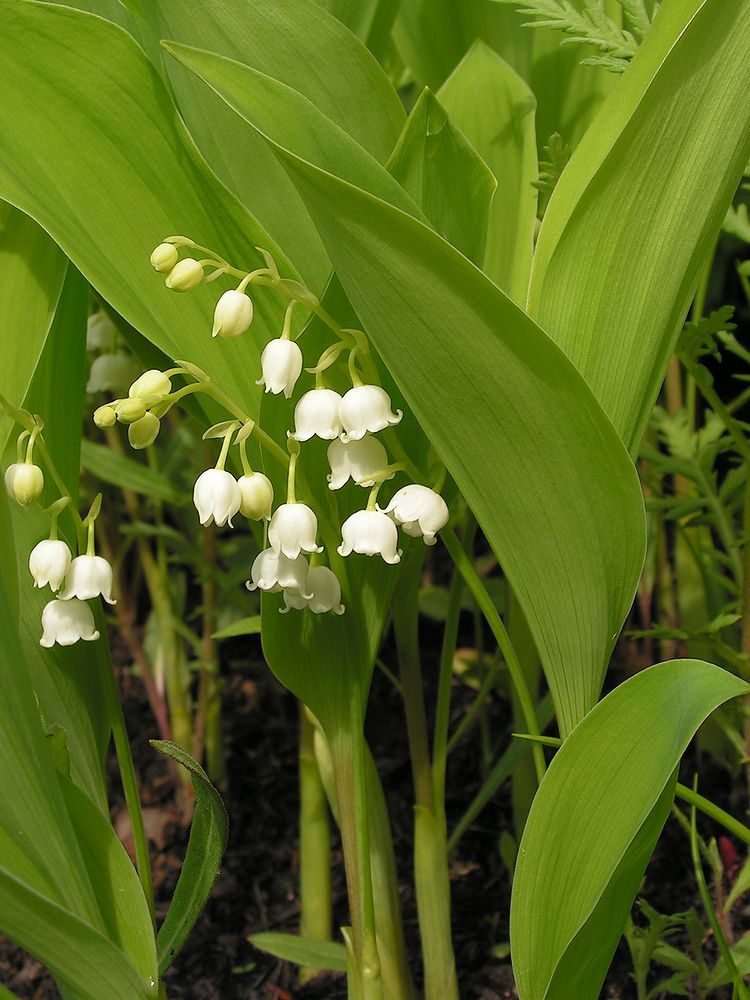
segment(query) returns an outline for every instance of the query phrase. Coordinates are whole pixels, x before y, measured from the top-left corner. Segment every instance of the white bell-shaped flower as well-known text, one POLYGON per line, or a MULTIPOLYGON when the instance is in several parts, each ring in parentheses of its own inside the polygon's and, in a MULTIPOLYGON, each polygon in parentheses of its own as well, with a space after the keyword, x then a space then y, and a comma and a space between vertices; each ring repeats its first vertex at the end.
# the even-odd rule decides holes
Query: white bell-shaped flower
POLYGON ((214 521, 219 528, 227 523, 232 527, 232 518, 239 511, 242 499, 240 488, 234 476, 224 470, 214 469, 205 470, 197 479, 194 487, 193 500, 199 515, 200 522, 204 527, 209 525, 214 521))
POLYGON ((397 549, 398 535, 395 523, 389 516, 379 511, 362 510, 354 513, 342 524, 342 543, 337 550, 341 556, 347 556, 353 552, 372 556, 378 554, 389 564, 395 564, 400 561, 401 551, 397 549))
POLYGON ((261 356, 262 377, 255 384, 265 385, 265 392, 276 394, 284 393, 285 398, 290 398, 303 367, 303 357, 301 349, 294 341, 279 338, 271 341, 265 347, 261 356))
POLYGON ((132 357, 122 352, 98 355, 92 362, 86 387, 86 393, 108 392, 113 395, 118 396, 125 392, 136 372, 136 367, 132 357))
POLYGON ((274 495, 273 487, 269 479, 263 473, 255 472, 249 475, 244 475, 238 479, 241 495, 240 511, 244 516, 254 520, 270 519, 274 495))
POLYGON ((59 596, 61 600, 66 601, 72 598, 77 598, 83 601, 95 598, 101 595, 108 604, 113 605, 117 602, 112 598, 113 582, 113 571, 109 562, 102 557, 94 555, 81 555, 72 560, 66 574, 63 588, 59 596))
POLYGON ((393 518, 407 534, 413 537, 422 537, 426 545, 434 545, 436 541, 436 533, 448 523, 449 515, 448 506, 440 494, 422 485, 412 484, 399 489, 382 512, 393 518))
POLYGON ((295 432, 290 436, 300 442, 304 442, 315 436, 328 440, 338 439, 341 429, 339 410, 342 398, 340 394, 331 389, 321 388, 311 390, 304 394, 295 406, 295 432))
POLYGON ((111 352, 115 347, 118 337, 117 327, 105 311, 101 310, 88 317, 87 321, 86 350, 91 351, 102 351, 111 352))
POLYGON ((280 505, 273 514, 268 529, 269 544, 276 553, 281 553, 294 560, 301 552, 321 552, 323 548, 316 545, 317 525, 317 518, 313 510, 305 504, 293 502, 280 505))
POLYGON ((324 614, 332 611, 339 616, 344 613, 345 607, 341 602, 341 587, 338 579, 331 569, 324 566, 315 566, 308 570, 304 591, 295 589, 284 589, 285 609, 280 609, 281 613, 285 613, 292 609, 301 610, 307 608, 316 614, 324 614))
POLYGON ((29 557, 29 569, 34 581, 34 587, 40 588, 49 585, 52 591, 57 591, 61 586, 72 560, 72 554, 65 541, 54 539, 46 539, 39 542, 32 550, 29 557))
POLYGON ((160 401, 171 392, 172 387, 170 378, 160 370, 152 369, 145 372, 129 386, 128 397, 139 399, 148 407, 160 401))
MULTIPOLYGON (((387 453, 383 445, 372 436, 367 435, 361 439, 346 442, 339 440, 332 441, 327 450, 328 461, 331 468, 331 474, 327 476, 330 490, 337 490, 343 487, 350 478, 364 487, 372 487, 375 482, 372 475, 386 468, 388 461, 387 453)), ((391 473, 387 478, 392 478, 396 473, 391 473)))
POLYGON ((388 394, 382 387, 375 385, 360 385, 348 390, 342 399, 339 411, 343 429, 340 437, 344 442, 362 439, 368 432, 375 433, 391 425, 399 423, 403 415, 402 411, 391 412, 391 400, 388 394))
POLYGON ((219 299, 215 308, 212 332, 212 337, 219 335, 225 338, 231 338, 242 334, 250 327, 253 316, 253 303, 248 295, 238 290, 230 290, 223 293, 219 299))
POLYGON ((169 272, 174 268, 178 261, 178 249, 174 244, 168 243, 160 243, 154 250, 150 256, 150 262, 156 271, 164 273, 169 272))
POLYGON ((308 562, 302 554, 291 560, 282 553, 276 553, 271 547, 259 552, 254 561, 251 570, 251 579, 246 582, 247 589, 251 591, 258 589, 268 592, 277 592, 283 589, 293 590, 302 594, 306 593, 305 585, 308 571, 308 562))
POLYGON ((43 608, 41 621, 43 630, 40 645, 49 649, 56 643, 62 646, 71 646, 80 639, 87 641, 98 640, 100 633, 96 630, 92 612, 88 605, 76 598, 68 600, 54 599, 43 608))
POLYGON ((186 292, 198 286, 204 280, 204 273, 203 268, 198 261, 192 258, 185 258, 178 261, 169 272, 165 280, 166 286, 170 289, 179 292, 186 292))
POLYGON ((14 463, 8 467, 5 473, 5 485, 9 496, 22 506, 26 506, 40 497, 44 486, 44 478, 42 470, 39 466, 31 463, 14 463))

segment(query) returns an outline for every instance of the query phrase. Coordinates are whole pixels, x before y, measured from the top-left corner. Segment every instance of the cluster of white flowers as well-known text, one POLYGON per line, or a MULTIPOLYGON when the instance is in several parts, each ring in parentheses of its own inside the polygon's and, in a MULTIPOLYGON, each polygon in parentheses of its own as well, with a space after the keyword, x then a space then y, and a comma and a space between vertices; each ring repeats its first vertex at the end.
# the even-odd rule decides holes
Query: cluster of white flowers
MULTIPOLYGON (((376 503, 379 488, 404 468, 401 464, 389 465, 387 450, 374 435, 401 422, 402 411, 393 411, 390 395, 379 384, 364 384, 353 360, 366 338, 361 332, 334 328, 340 342, 327 350, 312 371, 316 374, 316 387, 304 393, 295 405, 293 429, 288 433, 291 466, 287 500, 273 510, 273 489, 267 477, 250 469, 243 446, 244 475, 238 480, 224 468, 232 427, 216 432, 227 436, 216 467, 202 472, 195 485, 194 500, 201 524, 230 525, 238 512, 256 520, 267 519, 267 545, 253 562, 248 589, 283 593, 284 611, 308 609, 317 614, 332 612, 342 615, 341 586, 333 570, 317 561, 324 548, 317 543, 318 522, 315 510, 295 497, 294 481, 299 445, 316 437, 328 442, 328 489, 341 490, 349 481, 372 490, 368 504, 344 520, 337 552, 342 558, 354 553, 380 557, 389 564, 399 563, 402 554, 398 546, 398 525, 408 535, 422 538, 427 545, 435 544, 436 534, 448 521, 449 511, 441 495, 424 485, 412 484, 399 489, 384 508, 376 503), (323 385, 322 373, 348 348, 351 387, 343 394, 323 385)), ((241 278, 237 288, 222 293, 215 307, 212 336, 234 337, 248 330, 253 318, 253 304, 247 290, 254 280, 279 288, 292 298, 281 335, 265 344, 261 354, 261 377, 256 381, 269 393, 291 399, 304 367, 303 352, 291 333, 291 311, 297 290, 303 289, 297 300, 312 308, 318 301, 299 284, 283 282, 270 255, 262 251, 268 266, 244 275, 213 252, 183 237, 169 237, 151 254, 152 267, 166 275, 166 286, 181 293, 229 272, 241 278), (203 260, 178 257, 184 247, 207 253, 203 260)))

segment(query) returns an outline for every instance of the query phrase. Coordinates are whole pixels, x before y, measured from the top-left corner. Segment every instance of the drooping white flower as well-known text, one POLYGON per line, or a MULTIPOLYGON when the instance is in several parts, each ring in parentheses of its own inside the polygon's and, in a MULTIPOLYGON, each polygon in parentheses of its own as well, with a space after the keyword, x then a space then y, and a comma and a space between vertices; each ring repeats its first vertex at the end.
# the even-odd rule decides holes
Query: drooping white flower
POLYGON ((244 475, 238 479, 241 496, 240 512, 245 516, 253 520, 270 519, 274 495, 273 487, 269 479, 263 473, 255 472, 250 475, 244 475))
POLYGON ((280 505, 273 514, 268 529, 268 541, 275 553, 282 553, 293 560, 303 551, 310 553, 321 552, 323 548, 316 545, 317 525, 317 518, 313 510, 305 504, 293 502, 280 505))
POLYGON ((112 320, 103 309, 88 317, 87 324, 86 349, 90 351, 105 351, 110 352, 114 349, 117 342, 118 334, 117 328, 112 320))
POLYGON ((150 256, 150 262, 156 271, 164 273, 173 270, 178 260, 178 251, 175 245, 170 243, 160 243, 154 250, 150 256))
POLYGON ((128 437, 131 447, 137 450, 141 450, 146 448, 153 444, 157 437, 160 429, 160 421, 152 412, 146 412, 143 416, 129 425, 128 430, 128 437))
POLYGON ((214 522, 220 527, 228 523, 232 527, 232 518, 239 511, 242 498, 237 480, 229 473, 224 470, 208 469, 199 476, 194 487, 193 499, 202 525, 206 526, 214 522))
POLYGON ((271 341, 266 344, 261 356, 262 377, 255 384, 265 385, 265 392, 276 394, 284 393, 285 398, 290 398, 303 367, 303 357, 301 349, 294 341, 279 338, 271 341))
POLYGON ((282 553, 277 554, 271 547, 259 552, 254 561, 251 570, 251 579, 246 582, 247 589, 252 591, 258 589, 268 592, 277 592, 283 589, 289 589, 301 593, 306 593, 305 585, 308 571, 308 562, 302 554, 291 560, 282 553))
POLYGON ((395 564, 400 561, 401 551, 397 549, 398 535, 394 521, 387 515, 379 511, 360 510, 354 513, 342 524, 342 543, 337 550, 341 556, 347 556, 353 552, 368 555, 379 554, 388 564, 395 564))
POLYGON ((310 390, 301 397, 295 408, 295 432, 290 436, 300 442, 304 442, 315 436, 328 440, 338 439, 341 429, 339 410, 342 399, 340 394, 330 389, 321 388, 310 390))
POLYGON ((109 353, 100 355, 93 360, 89 373, 86 389, 86 393, 107 392, 117 395, 124 393, 135 373, 135 364, 133 358, 121 351, 113 354, 109 353))
POLYGON ((367 432, 375 433, 391 425, 397 424, 402 419, 403 413, 399 410, 394 413, 391 409, 391 400, 388 394, 382 387, 375 385, 360 385, 348 390, 342 400, 339 411, 343 430, 340 438, 345 442, 362 439, 367 432))
POLYGON ((171 392, 171 380, 167 375, 156 369, 152 369, 145 372, 131 384, 128 393, 128 397, 140 399, 148 408, 160 401, 171 392))
POLYGON ((212 332, 212 337, 219 335, 225 338, 232 338, 245 332, 250 327, 253 316, 253 302, 247 294, 238 290, 230 290, 223 293, 219 299, 215 308, 212 332))
POLYGON ((312 595, 307 602, 307 606, 314 614, 322 614, 332 611, 339 616, 344 613, 345 607, 341 602, 341 588, 339 580, 332 570, 324 566, 316 566, 309 569, 306 581, 306 589, 312 595))
POLYGON ((29 570, 34 580, 34 587, 40 588, 49 585, 53 592, 59 590, 72 560, 72 554, 65 541, 54 539, 46 539, 39 542, 32 550, 29 557, 29 570))
POLYGON ((108 604, 113 605, 117 602, 112 598, 113 582, 113 571, 109 562, 102 557, 94 555, 81 555, 72 560, 66 574, 63 588, 59 596, 61 601, 67 601, 74 597, 83 601, 95 598, 101 595, 108 604))
MULTIPOLYGON (((339 440, 332 441, 327 450, 328 461, 331 468, 331 474, 327 477, 330 490, 337 490, 343 487, 350 478, 364 487, 372 487, 375 482, 371 475, 386 468, 388 461, 386 450, 380 442, 369 434, 361 439, 346 442, 339 440)), ((387 478, 392 478, 396 473, 391 473, 387 478)))
POLYGON ((8 467, 5 473, 5 484, 9 496, 22 506, 26 506, 40 497, 44 486, 44 478, 42 470, 39 466, 31 463, 14 463, 8 467))
POLYGON ((426 545, 434 545, 436 541, 436 533, 448 523, 449 515, 448 507, 442 496, 429 488, 418 484, 410 484, 398 490, 389 503, 382 511, 393 518, 407 534, 413 537, 422 537, 426 545))
POLYGON ((169 272, 165 280, 166 287, 178 292, 186 292, 196 287, 204 280, 204 270, 198 261, 192 258, 185 258, 178 261, 169 272))
POLYGON ((74 598, 69 600, 54 599, 43 608, 41 621, 43 630, 40 645, 49 649, 56 643, 62 646, 72 645, 80 639, 91 641, 98 639, 100 634, 95 628, 94 618, 89 606, 82 601, 74 598))

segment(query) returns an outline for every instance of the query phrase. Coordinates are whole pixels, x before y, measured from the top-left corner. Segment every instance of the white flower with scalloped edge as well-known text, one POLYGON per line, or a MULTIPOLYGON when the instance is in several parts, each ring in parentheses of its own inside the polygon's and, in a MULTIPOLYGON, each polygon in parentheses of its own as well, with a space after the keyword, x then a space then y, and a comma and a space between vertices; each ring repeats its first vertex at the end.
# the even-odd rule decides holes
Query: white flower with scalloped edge
POLYGON ((341 601, 341 587, 338 579, 331 569, 324 566, 309 567, 304 590, 284 589, 285 608, 280 609, 281 613, 285 613, 292 609, 300 610, 308 609, 317 614, 324 614, 333 611, 337 616, 344 613, 345 607, 341 601))
POLYGON ((317 518, 313 510, 303 503, 293 502, 280 505, 273 514, 268 529, 268 540, 271 547, 277 554, 281 552, 289 558, 294 559, 303 551, 308 553, 322 552, 324 547, 316 545, 317 518))
POLYGON ((426 545, 434 545, 436 541, 436 533, 447 524, 449 517, 448 507, 442 496, 429 488, 418 484, 410 484, 398 490, 385 508, 376 508, 394 519, 409 536, 422 537, 426 545))
POLYGON ((289 558, 282 553, 277 553, 271 548, 267 548, 259 553, 254 560, 251 570, 251 580, 246 581, 246 588, 251 591, 258 589, 268 592, 278 592, 285 588, 305 593, 305 584, 309 566, 304 556, 300 554, 294 559, 289 558))
POLYGON ((50 648, 56 643, 62 646, 70 646, 79 640, 92 641, 99 638, 100 633, 96 630, 93 615, 89 606, 79 599, 74 598, 69 600, 54 599, 43 608, 41 620, 43 631, 39 644, 46 648, 50 648))
POLYGON ((321 388, 308 391, 300 399, 295 408, 295 432, 289 436, 302 443, 315 436, 325 440, 333 440, 338 438, 342 428, 339 413, 339 409, 342 399, 340 394, 331 389, 321 388))
POLYGON ((381 555, 385 562, 396 565, 400 560, 402 551, 397 548, 398 534, 394 521, 387 515, 379 511, 360 510, 354 513, 342 524, 342 543, 337 550, 341 556, 348 556, 353 552, 368 555, 381 555))
POLYGON ((363 438, 367 432, 375 433, 400 422, 403 416, 402 410, 392 412, 390 395, 381 387, 376 385, 363 385, 353 387, 343 396, 339 410, 342 427, 341 440, 346 442, 363 438))
POLYGON ((205 470, 198 478, 194 487, 193 498, 202 526, 208 526, 214 521, 219 528, 228 523, 232 527, 232 518, 239 511, 242 499, 240 487, 234 476, 224 470, 214 469, 205 470))
POLYGON ((34 580, 34 587, 39 588, 49 585, 52 591, 57 591, 61 586, 72 560, 72 554, 65 541, 54 539, 43 539, 32 550, 29 557, 29 570, 34 580))
POLYGON ((283 392, 286 399, 290 398, 303 367, 303 357, 301 349, 294 341, 278 338, 267 343, 262 353, 261 358, 262 377, 256 381, 256 385, 265 385, 265 393, 279 394, 283 392))
MULTIPOLYGON (((332 441, 327 450, 327 457, 332 472, 327 477, 330 490, 337 490, 343 487, 350 478, 361 486, 370 487, 376 483, 373 474, 383 471, 388 463, 387 453, 381 442, 367 434, 363 439, 346 442, 340 440, 332 441)), ((395 473, 391 473, 386 479, 392 479, 395 473)))
POLYGON ((108 604, 113 605, 117 602, 112 598, 113 582, 113 571, 109 562, 101 556, 91 555, 81 555, 72 560, 66 574, 63 588, 59 595, 60 599, 64 601, 76 598, 84 601, 95 598, 101 595, 108 604))

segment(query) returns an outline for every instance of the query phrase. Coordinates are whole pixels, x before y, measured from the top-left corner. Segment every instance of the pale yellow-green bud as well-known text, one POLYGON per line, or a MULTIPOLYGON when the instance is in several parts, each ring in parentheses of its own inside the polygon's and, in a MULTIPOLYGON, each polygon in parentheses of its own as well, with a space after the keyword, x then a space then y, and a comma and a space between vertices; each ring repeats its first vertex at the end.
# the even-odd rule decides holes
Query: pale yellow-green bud
POLYGON ((146 412, 146 406, 142 399, 136 397, 118 401, 115 405, 115 411, 118 419, 121 423, 130 424, 142 418, 146 412))
POLYGON ((165 374, 155 369, 145 372, 130 386, 128 397, 141 399, 147 406, 151 406, 169 394, 171 390, 171 381, 165 374))
POLYGON ((270 520, 274 493, 272 485, 269 479, 261 473, 256 472, 249 475, 243 475, 238 481, 241 494, 240 512, 245 516, 254 520, 259 520, 263 518, 270 520))
POLYGON ((165 279, 166 286, 174 291, 185 292, 194 288, 202 282, 204 277, 203 267, 193 258, 186 258, 177 262, 165 279))
POLYGON ((178 250, 173 244, 167 243, 162 243, 155 248, 150 257, 150 262, 156 271, 164 273, 172 270, 178 262, 178 250))
POLYGON ((44 477, 41 468, 31 463, 14 463, 6 469, 5 478, 6 489, 10 497, 16 500, 19 505, 25 506, 38 499, 42 492, 44 485, 44 477))
POLYGON ((117 416, 115 407, 111 404, 106 404, 99 407, 94 411, 93 416, 94 423, 102 429, 110 427, 115 424, 117 416))
POLYGON ((135 449, 145 449, 154 443, 159 432, 160 426, 160 422, 158 418, 148 411, 143 417, 130 424, 128 431, 128 438, 131 446, 135 449))

